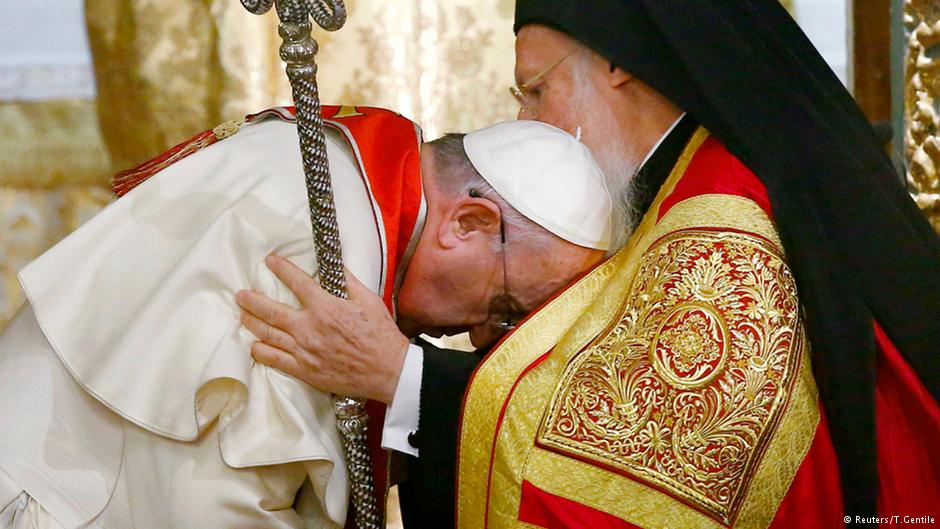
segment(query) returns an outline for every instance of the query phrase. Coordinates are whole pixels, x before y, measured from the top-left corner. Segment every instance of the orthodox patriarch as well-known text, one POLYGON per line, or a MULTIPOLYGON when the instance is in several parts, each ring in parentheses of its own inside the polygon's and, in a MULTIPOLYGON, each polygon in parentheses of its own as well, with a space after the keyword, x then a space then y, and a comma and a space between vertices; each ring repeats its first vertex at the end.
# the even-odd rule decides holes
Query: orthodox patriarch
MULTIPOLYGON (((510 527, 521 521, 542 527, 758 527, 833 526, 845 520, 874 524, 874 516, 940 511, 940 459, 933 448, 940 437, 940 242, 907 193, 857 105, 784 9, 775 1, 700 2, 519 0, 516 7, 517 75, 536 37, 548 45, 568 39, 585 47, 623 82, 616 87, 672 104, 677 119, 631 183, 642 220, 623 250, 534 315, 478 367, 464 402, 460 439, 457 518, 459 527, 510 527)), ((550 79, 534 97, 517 88, 539 118, 564 127, 564 112, 551 108, 550 79)), ((571 112, 615 114, 630 104, 614 98, 571 112)))

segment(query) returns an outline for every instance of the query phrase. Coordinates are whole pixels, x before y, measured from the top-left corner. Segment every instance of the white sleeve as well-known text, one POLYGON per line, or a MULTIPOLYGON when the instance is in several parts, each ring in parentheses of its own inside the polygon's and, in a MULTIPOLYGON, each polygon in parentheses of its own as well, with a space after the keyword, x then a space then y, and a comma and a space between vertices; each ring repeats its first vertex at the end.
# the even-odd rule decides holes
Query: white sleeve
POLYGON ((418 457, 418 449, 411 445, 408 439, 409 435, 417 431, 419 421, 421 380, 423 371, 423 350, 418 346, 410 343, 393 398, 387 409, 383 429, 381 447, 418 457))

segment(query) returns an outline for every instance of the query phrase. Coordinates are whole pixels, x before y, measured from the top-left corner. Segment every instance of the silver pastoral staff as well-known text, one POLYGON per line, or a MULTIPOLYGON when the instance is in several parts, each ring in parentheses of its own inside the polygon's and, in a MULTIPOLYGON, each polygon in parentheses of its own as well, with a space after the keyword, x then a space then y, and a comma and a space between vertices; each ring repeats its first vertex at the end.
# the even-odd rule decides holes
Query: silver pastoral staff
MULTIPOLYGON (((242 5, 252 13, 261 15, 275 5, 280 20, 279 33, 283 40, 279 55, 287 63, 286 70, 291 85, 297 113, 297 124, 309 202, 318 267, 318 278, 323 288, 332 295, 343 298, 347 296, 340 241, 328 163, 316 76, 317 69, 314 59, 318 46, 311 36, 310 16, 327 31, 334 31, 344 26, 346 15, 343 0, 241 0, 242 5)), ((350 478, 355 522, 360 529, 380 529, 380 518, 376 507, 370 457, 366 441, 366 419, 364 400, 335 396, 334 403, 350 478)))

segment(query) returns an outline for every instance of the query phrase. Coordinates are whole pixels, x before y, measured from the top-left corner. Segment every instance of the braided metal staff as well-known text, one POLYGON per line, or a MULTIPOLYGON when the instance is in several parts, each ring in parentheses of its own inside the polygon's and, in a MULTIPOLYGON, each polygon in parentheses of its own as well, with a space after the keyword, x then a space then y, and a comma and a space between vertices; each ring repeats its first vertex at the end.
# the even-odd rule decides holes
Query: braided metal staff
MULTIPOLYGON (((297 111, 297 124, 309 202, 318 267, 317 273, 321 286, 332 295, 345 299, 347 295, 339 234, 328 163, 316 76, 317 68, 314 59, 318 46, 311 34, 310 16, 323 28, 329 31, 339 30, 345 24, 346 14, 343 0, 241 0, 242 5, 253 14, 264 15, 274 4, 280 21, 278 31, 283 40, 279 55, 287 64, 286 69, 297 111)), ((355 523, 361 529, 380 529, 381 522, 375 500, 371 461, 366 441, 366 423, 365 400, 334 395, 334 408, 343 444, 350 481, 355 523)))

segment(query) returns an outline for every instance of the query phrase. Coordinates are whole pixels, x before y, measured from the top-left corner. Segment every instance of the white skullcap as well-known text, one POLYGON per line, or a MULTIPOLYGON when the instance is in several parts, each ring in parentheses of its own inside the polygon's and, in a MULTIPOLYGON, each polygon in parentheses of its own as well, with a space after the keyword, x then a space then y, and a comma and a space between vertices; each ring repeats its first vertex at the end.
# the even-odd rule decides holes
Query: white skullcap
POLYGON ((521 120, 497 123, 464 136, 464 146, 470 161, 480 174, 506 202, 527 218, 568 242, 584 247, 607 251, 611 244, 610 224, 611 200, 603 173, 596 164, 588 148, 563 130, 541 122, 521 120))

